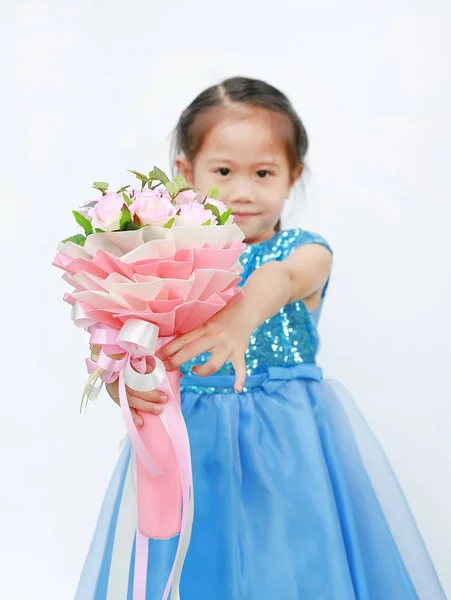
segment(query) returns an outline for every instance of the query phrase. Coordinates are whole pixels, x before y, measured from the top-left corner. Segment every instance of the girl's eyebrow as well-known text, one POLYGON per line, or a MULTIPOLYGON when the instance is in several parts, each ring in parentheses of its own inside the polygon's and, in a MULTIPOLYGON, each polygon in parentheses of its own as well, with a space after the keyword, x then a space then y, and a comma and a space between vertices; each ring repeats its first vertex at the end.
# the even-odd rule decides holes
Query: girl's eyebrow
MULTIPOLYGON (((256 168, 260 167, 265 166, 276 168, 280 168, 280 163, 276 160, 270 159, 265 160, 261 160, 251 165, 252 168, 256 168)), ((208 165, 216 164, 225 164, 230 165, 235 163, 232 160, 224 158, 219 157, 211 157, 206 161, 208 165)))
POLYGON ((223 163, 232 164, 232 161, 228 159, 222 158, 219 156, 217 157, 213 157, 207 160, 207 164, 216 164, 218 163, 225 164, 223 163))
POLYGON ((253 166, 255 168, 263 166, 267 166, 275 168, 280 168, 280 164, 278 161, 274 160, 263 160, 251 166, 253 166))

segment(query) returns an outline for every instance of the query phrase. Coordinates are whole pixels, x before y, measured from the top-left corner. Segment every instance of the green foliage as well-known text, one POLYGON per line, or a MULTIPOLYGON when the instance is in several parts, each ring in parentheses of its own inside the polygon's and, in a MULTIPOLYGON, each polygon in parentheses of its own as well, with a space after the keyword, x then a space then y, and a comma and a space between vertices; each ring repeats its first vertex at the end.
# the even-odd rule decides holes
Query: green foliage
POLYGON ((207 193, 207 197, 215 200, 219 199, 219 189, 217 185, 214 185, 210 187, 207 193))
POLYGON ((211 204, 208 203, 204 205, 205 209, 210 210, 219 222, 220 218, 220 214, 219 209, 215 206, 211 204))
POLYGON ((72 211, 72 212, 78 224, 82 227, 85 232, 86 235, 89 235, 93 233, 93 229, 90 221, 85 217, 75 210, 72 211))
POLYGON ((231 214, 232 210, 230 209, 229 209, 221 215, 220 216, 218 220, 219 225, 225 225, 227 222, 231 214))
POLYGON ((104 196, 109 187, 109 185, 107 182, 103 182, 99 181, 100 182, 94 182, 92 187, 102 192, 102 193, 104 196))
POLYGON ((127 225, 131 220, 131 214, 127 207, 126 209, 124 206, 121 211, 122 217, 121 215, 120 225, 120 229, 121 231, 125 230, 127 225))
POLYGON ((77 234, 75 235, 70 237, 63 240, 62 243, 63 243, 71 242, 83 247, 86 241, 86 237, 81 234, 77 234))
POLYGON ((168 181, 164 183, 164 184, 166 188, 170 194, 172 198, 175 198, 178 194, 180 189, 178 185, 174 182, 168 181))
POLYGON ((174 178, 174 182, 181 188, 188 188, 189 190, 189 187, 184 177, 180 175, 178 175, 174 178))
POLYGON ((174 217, 170 219, 164 226, 164 228, 171 228, 174 224, 175 219, 174 217))
POLYGON ((164 184, 165 184, 170 181, 168 176, 160 169, 158 167, 154 166, 153 172, 155 179, 159 181, 164 184))

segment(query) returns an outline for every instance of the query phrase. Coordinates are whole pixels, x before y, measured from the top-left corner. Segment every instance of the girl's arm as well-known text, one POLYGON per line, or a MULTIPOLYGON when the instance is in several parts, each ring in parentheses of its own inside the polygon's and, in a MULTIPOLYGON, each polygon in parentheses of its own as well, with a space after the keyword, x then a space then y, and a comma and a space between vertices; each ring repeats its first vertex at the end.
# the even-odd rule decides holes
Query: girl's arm
POLYGON ((235 391, 241 391, 245 381, 246 373, 244 357, 252 332, 266 320, 276 314, 285 305, 295 301, 319 298, 330 274, 332 259, 329 249, 317 244, 309 244, 298 249, 283 261, 272 261, 263 265, 250 276, 243 288, 245 295, 243 299, 222 310, 204 325, 187 334, 180 336, 158 351, 158 356, 164 360, 167 369, 179 368, 182 364, 205 352, 211 352, 211 359, 203 365, 194 367, 193 371, 200 376, 207 376, 216 372, 229 359, 232 363, 236 373, 235 391))
POLYGON ((332 259, 330 252, 323 246, 315 244, 309 244, 298 249, 283 261, 272 261, 265 264, 253 273, 243 287, 246 296, 242 304, 247 304, 251 310, 255 326, 254 329, 279 311, 285 305, 302 299, 306 300, 316 295, 320 295, 330 275, 332 259))

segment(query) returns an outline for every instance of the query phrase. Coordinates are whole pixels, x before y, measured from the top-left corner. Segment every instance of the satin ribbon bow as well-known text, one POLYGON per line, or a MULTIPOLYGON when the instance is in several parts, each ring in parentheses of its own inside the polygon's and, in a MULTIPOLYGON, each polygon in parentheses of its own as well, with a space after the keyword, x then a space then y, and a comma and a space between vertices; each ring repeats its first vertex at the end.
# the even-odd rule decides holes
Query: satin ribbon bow
POLYGON ((134 424, 126 394, 125 385, 136 391, 151 391, 158 388, 162 384, 166 374, 164 366, 161 360, 154 356, 157 346, 159 328, 153 324, 135 319, 130 319, 118 330, 103 324, 95 324, 88 327, 91 336, 90 343, 94 346, 102 346, 95 363, 90 357, 86 360, 88 371, 91 375, 97 372, 99 368, 104 371, 99 375, 104 382, 110 383, 119 378, 119 384, 120 404, 127 431, 135 451, 149 472, 153 476, 161 475, 162 471, 148 452, 139 435, 134 424), (151 373, 146 374, 147 357, 151 357, 155 366, 151 373), (123 354, 122 358, 116 359, 109 355, 123 354))
POLYGON ((269 367, 267 372, 269 377, 263 382, 262 387, 267 394, 272 394, 278 391, 280 387, 288 381, 299 379, 304 379, 318 381, 322 381, 322 369, 316 365, 304 363, 291 367, 269 367))
POLYGON ((264 373, 249 376, 246 378, 245 387, 250 390, 253 388, 261 388, 268 394, 274 394, 288 381, 299 379, 304 379, 308 380, 321 381, 323 377, 321 368, 314 364, 307 363, 303 363, 294 366, 286 367, 268 367, 264 373))

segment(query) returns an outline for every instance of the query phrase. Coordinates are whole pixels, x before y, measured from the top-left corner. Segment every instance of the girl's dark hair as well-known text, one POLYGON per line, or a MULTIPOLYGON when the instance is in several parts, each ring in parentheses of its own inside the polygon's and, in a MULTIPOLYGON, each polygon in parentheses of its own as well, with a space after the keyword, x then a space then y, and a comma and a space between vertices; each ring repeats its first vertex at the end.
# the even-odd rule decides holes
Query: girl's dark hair
POLYGON ((276 88, 262 81, 243 77, 234 77, 225 80, 221 84, 210 87, 198 95, 184 111, 181 116, 175 131, 173 149, 174 155, 184 154, 189 160, 193 160, 200 149, 206 134, 215 121, 215 113, 212 109, 237 105, 252 106, 268 110, 285 117, 289 126, 289 131, 287 137, 287 149, 290 166, 294 168, 304 163, 308 148, 308 137, 305 127, 287 97, 276 88))

